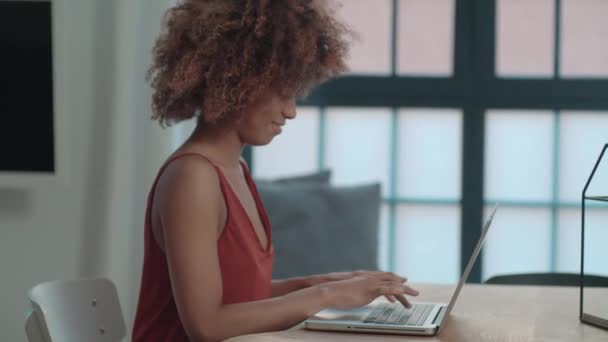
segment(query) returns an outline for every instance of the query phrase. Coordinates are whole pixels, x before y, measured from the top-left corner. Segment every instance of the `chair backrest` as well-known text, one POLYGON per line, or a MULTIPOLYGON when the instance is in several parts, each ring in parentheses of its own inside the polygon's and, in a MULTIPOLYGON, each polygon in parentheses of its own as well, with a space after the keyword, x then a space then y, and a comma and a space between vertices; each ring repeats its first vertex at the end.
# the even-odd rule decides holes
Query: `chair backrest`
POLYGON ((28 313, 26 319, 25 330, 28 342, 49 342, 50 338, 48 335, 48 331, 44 323, 39 320, 38 316, 34 310, 33 310, 28 313))
POLYGON ((29 339, 31 330, 35 339, 37 322, 39 334, 45 341, 65 341, 116 342, 124 338, 126 330, 116 288, 112 282, 106 279, 85 279, 65 281, 54 281, 42 283, 32 288, 29 293, 29 299, 34 309, 26 321, 26 330, 29 339))
MULTIPOLYGON (((524 273, 522 274, 512 274, 495 276, 490 278, 485 282, 488 284, 519 285, 534 285, 557 286, 580 286, 580 274, 572 273, 524 273)), ((585 275, 585 287, 608 287, 608 277, 593 275, 585 275)))

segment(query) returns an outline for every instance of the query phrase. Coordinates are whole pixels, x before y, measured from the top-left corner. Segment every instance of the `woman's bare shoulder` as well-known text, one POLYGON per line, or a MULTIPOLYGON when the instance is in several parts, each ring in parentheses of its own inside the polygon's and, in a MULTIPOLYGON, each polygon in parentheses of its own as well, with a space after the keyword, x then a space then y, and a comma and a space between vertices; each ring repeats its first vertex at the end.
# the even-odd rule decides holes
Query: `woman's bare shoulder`
POLYGON ((165 201, 173 202, 192 201, 204 200, 207 203, 221 193, 220 182, 219 176, 214 166, 206 159, 200 155, 191 154, 181 156, 171 161, 160 176, 155 191, 155 196, 159 201, 161 207, 165 201))

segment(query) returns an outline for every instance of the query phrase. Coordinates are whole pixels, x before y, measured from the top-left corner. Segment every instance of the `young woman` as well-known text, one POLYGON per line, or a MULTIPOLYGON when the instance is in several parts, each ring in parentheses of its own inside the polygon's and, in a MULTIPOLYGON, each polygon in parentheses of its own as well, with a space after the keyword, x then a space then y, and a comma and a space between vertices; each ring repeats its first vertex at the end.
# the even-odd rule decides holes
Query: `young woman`
POLYGON ((320 275, 282 280, 272 280, 273 249, 270 224, 247 167, 240 157, 244 145, 267 145, 281 130, 286 121, 296 117, 295 99, 306 94, 309 89, 345 70, 344 61, 347 45, 343 36, 349 32, 333 17, 324 0, 183 0, 167 12, 164 27, 154 49, 154 61, 149 74, 154 89, 153 102, 154 118, 164 125, 195 117, 198 124, 192 135, 161 167, 149 193, 145 229, 145 253, 138 306, 133 332, 133 341, 215 341, 238 335, 284 329, 291 327, 325 308, 349 309, 365 305, 381 295, 409 306, 404 294, 417 295, 416 291, 405 285, 405 279, 391 273, 363 271, 320 275))

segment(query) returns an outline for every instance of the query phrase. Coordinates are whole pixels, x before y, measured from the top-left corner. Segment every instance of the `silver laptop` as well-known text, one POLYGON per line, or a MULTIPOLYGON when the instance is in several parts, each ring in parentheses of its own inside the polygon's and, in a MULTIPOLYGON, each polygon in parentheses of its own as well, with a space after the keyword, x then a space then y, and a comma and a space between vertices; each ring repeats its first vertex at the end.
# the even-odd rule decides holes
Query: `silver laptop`
POLYGON ((415 303, 409 310, 398 302, 394 303, 384 302, 369 305, 353 310, 342 310, 328 309, 321 311, 309 319, 305 321, 305 328, 313 330, 359 332, 432 336, 440 333, 446 324, 446 320, 454 306, 463 285, 466 281, 483 245, 494 215, 497 209, 496 204, 482 229, 481 235, 452 297, 449 304, 441 303, 415 303))

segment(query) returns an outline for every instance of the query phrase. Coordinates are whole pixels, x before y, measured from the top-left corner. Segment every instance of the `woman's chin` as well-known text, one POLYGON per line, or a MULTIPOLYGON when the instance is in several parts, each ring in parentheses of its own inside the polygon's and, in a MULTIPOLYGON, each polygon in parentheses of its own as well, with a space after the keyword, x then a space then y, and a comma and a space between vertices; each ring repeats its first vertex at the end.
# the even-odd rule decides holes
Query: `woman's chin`
POLYGON ((271 136, 267 137, 262 137, 254 139, 251 139, 251 141, 248 141, 247 144, 253 146, 262 146, 267 145, 276 137, 274 136, 271 136))

